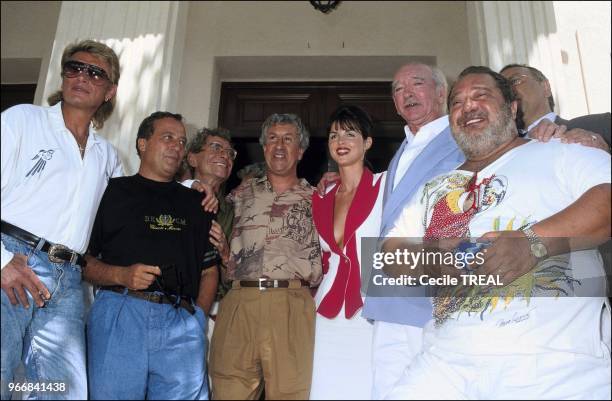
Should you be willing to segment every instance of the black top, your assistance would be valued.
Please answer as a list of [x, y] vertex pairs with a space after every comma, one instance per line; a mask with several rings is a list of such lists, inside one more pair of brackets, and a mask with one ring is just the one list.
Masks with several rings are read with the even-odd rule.
[[[109, 182], [100, 204], [95, 220], [89, 245], [89, 253], [104, 262], [112, 265], [127, 266], [137, 263], [159, 266], [162, 270], [162, 278], [153, 283], [146, 291], [160, 290], [162, 285], [167, 291], [177, 294], [180, 288], [180, 295], [197, 298], [202, 270], [214, 266], [218, 261], [218, 254], [209, 240], [209, 232], [214, 215], [203, 210], [201, 204], [202, 195], [175, 182], [158, 182], [147, 179], [137, 174], [129, 177], [112, 178]], [[177, 286], [182, 280], [182, 287]]]

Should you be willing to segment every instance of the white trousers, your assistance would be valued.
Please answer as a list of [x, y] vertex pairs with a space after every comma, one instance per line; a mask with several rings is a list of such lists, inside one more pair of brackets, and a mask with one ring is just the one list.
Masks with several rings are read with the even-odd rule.
[[346, 399], [370, 399], [372, 384], [372, 336], [374, 327], [365, 319], [361, 317], [359, 312], [351, 319], [345, 319], [343, 309], [339, 316], [333, 319], [329, 319], [317, 314], [316, 320], [314, 353], [312, 383], [310, 395], [310, 400], [327, 399], [331, 400]]
[[[507, 348], [496, 355], [480, 355], [470, 354], [465, 339], [458, 339], [456, 349], [440, 348], [426, 332], [424, 350], [414, 358], [411, 364], [394, 384], [392, 390], [383, 395], [387, 399], [413, 399], [418, 400], [443, 399], [611, 399], [610, 311], [608, 302], [601, 312], [600, 338], [592, 355], [567, 351], [552, 351], [529, 354], [510, 353]], [[470, 338], [475, 343], [480, 339]]]
[[387, 399], [406, 399], [423, 400], [446, 399], [454, 400], [473, 399], [610, 399], [610, 354], [604, 351], [601, 358], [566, 352], [553, 352], [529, 355], [513, 355], [479, 356], [454, 353], [433, 348], [417, 356], [401, 378], [387, 395]]
[[377, 321], [374, 324], [373, 353], [373, 383], [371, 397], [375, 400], [385, 399], [403, 375], [416, 355], [420, 353], [422, 349], [423, 337], [423, 329], [421, 328], [400, 324]]

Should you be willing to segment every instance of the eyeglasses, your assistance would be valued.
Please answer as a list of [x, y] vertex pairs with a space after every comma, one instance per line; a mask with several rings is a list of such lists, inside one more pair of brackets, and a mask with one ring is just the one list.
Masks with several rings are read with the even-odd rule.
[[73, 78], [85, 72], [93, 84], [98, 85], [103, 85], [106, 81], [110, 82], [110, 79], [107, 73], [101, 68], [97, 66], [73, 60], [69, 60], [63, 65], [62, 74], [64, 77]]
[[509, 82], [512, 87], [514, 87], [520, 85], [524, 82], [525, 82], [525, 78], [529, 78], [529, 76], [524, 74], [518, 74], [520, 75], [516, 75], [509, 79]]
[[230, 160], [234, 160], [237, 156], [237, 152], [235, 149], [231, 148], [225, 148], [219, 143], [215, 142], [211, 142], [203, 146], [210, 148], [209, 149], [214, 153], [220, 153], [224, 152], [228, 157]]

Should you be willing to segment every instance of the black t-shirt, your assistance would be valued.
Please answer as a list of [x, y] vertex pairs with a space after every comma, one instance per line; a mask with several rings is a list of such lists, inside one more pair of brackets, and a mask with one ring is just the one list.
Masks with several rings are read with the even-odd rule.
[[129, 177], [114, 178], [110, 180], [101, 201], [95, 220], [89, 245], [89, 253], [107, 264], [126, 266], [137, 263], [159, 266], [162, 270], [162, 278], [153, 283], [147, 290], [151, 291], [160, 290], [160, 286], [175, 294], [179, 291], [178, 283], [182, 281], [181, 295], [197, 298], [202, 270], [214, 266], [218, 261], [218, 255], [209, 240], [209, 232], [214, 215], [203, 210], [201, 206], [202, 194], [174, 182], [158, 182], [147, 179], [137, 174]]

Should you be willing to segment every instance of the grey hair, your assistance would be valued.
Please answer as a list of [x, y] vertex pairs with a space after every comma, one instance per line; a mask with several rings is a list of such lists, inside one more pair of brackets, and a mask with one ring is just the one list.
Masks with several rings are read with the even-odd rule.
[[259, 137], [259, 142], [263, 147], [266, 143], [267, 132], [273, 125], [280, 124], [291, 124], [296, 127], [300, 138], [300, 148], [305, 151], [309, 145], [309, 132], [303, 124], [301, 120], [297, 115], [288, 113], [282, 114], [274, 113], [267, 118], [262, 125], [260, 139]]
[[248, 165], [244, 167], [237, 172], [237, 177], [244, 180], [244, 177], [251, 174], [256, 177], [263, 177], [266, 173], [266, 166], [265, 162], [257, 162]]
[[186, 154], [191, 153], [198, 153], [200, 152], [208, 137], [218, 137], [227, 140], [232, 148], [233, 146], [230, 131], [226, 129], [221, 127], [214, 129], [209, 129], [205, 127], [197, 132], [196, 136], [192, 139], [188, 145]]
[[[448, 94], [448, 82], [444, 74], [441, 69], [436, 66], [425, 63], [414, 62], [416, 63], [409, 63], [402, 66], [401, 68], [412, 65], [413, 66], [424, 66], [430, 69], [432, 76], [436, 89], [442, 89], [445, 99]], [[444, 102], [442, 106], [442, 112], [447, 113], [446, 103]], [[395, 85], [395, 80], [392, 84], [392, 91]]]

